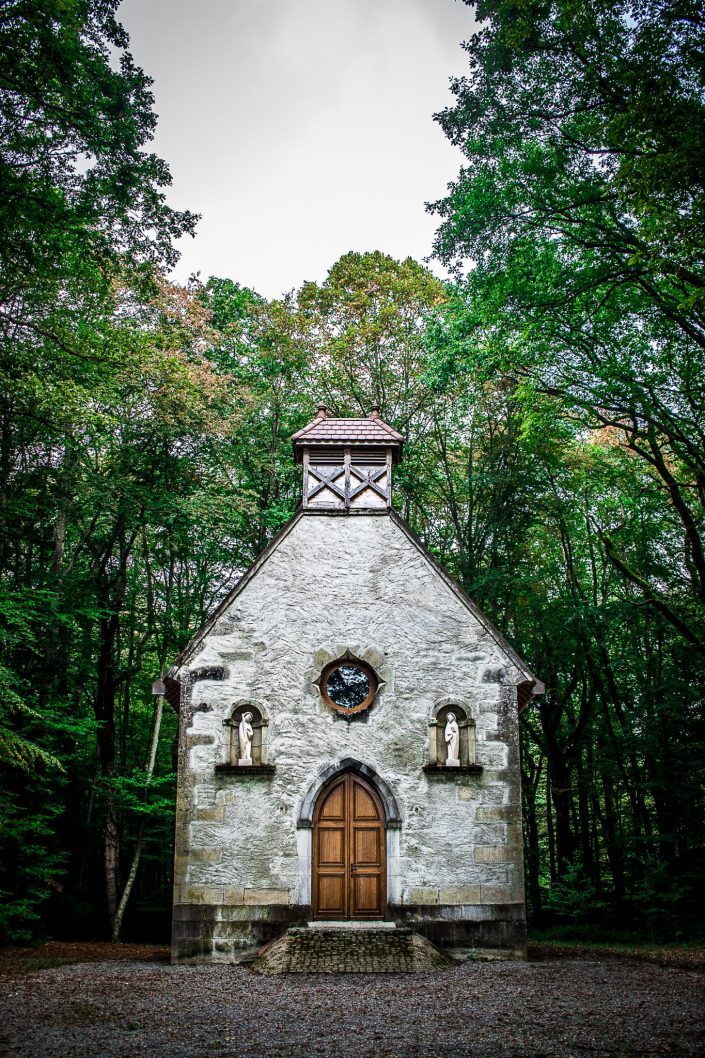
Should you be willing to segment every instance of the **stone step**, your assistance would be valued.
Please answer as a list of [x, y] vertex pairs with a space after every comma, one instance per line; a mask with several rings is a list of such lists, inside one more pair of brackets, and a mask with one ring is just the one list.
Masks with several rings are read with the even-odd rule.
[[356, 930], [378, 930], [389, 929], [393, 930], [397, 929], [396, 923], [389, 921], [359, 920], [318, 920], [316, 921], [309, 921], [307, 925], [309, 929], [320, 929], [329, 930], [333, 929]]
[[353, 928], [347, 924], [317, 923], [314, 928], [292, 927], [264, 949], [253, 967], [257, 972], [266, 976], [283, 973], [396, 973], [425, 972], [448, 968], [454, 961], [424, 938], [406, 927], [392, 928], [393, 924], [362, 925], [358, 923]]

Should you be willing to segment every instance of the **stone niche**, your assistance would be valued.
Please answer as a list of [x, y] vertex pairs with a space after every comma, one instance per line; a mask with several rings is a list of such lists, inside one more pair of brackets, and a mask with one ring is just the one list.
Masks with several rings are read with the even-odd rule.
[[[268, 736], [269, 718], [264, 706], [249, 700], [242, 700], [235, 703], [230, 717], [222, 722], [229, 731], [229, 738], [225, 738], [227, 759], [215, 769], [220, 772], [251, 774], [275, 770], [268, 759]], [[251, 747], [252, 765], [244, 766], [239, 764], [239, 726], [245, 713], [250, 713], [252, 718], [250, 722], [253, 730]]]
[[446, 769], [447, 747], [444, 736], [448, 715], [453, 712], [458, 725], [460, 737], [459, 757], [460, 768], [481, 772], [481, 768], [476, 762], [476, 725], [467, 705], [452, 699], [444, 699], [437, 703], [429, 720], [429, 737], [427, 770]]

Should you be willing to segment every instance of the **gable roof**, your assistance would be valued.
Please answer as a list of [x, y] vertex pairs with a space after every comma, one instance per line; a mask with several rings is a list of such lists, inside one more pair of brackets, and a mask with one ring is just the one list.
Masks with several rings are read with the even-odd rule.
[[[544, 693], [544, 684], [534, 676], [511, 645], [462, 588], [447, 572], [400, 515], [391, 510], [377, 513], [375, 517], [389, 517], [408, 539], [432, 569], [487, 632], [501, 650], [525, 678], [519, 682], [519, 705], [522, 710], [533, 695]], [[300, 520], [305, 517], [320, 517], [323, 512], [315, 511], [305, 511], [301, 507], [279, 532], [195, 634], [174, 662], [165, 678], [166, 683], [177, 682], [180, 670], [189, 660], [220, 617], [254, 577]], [[348, 516], [361, 516], [351, 512]]]
[[303, 509], [299, 508], [292, 518], [280, 530], [219, 604], [185, 646], [173, 663], [167, 674], [166, 679], [177, 679], [179, 669], [188, 661], [202, 640], [209, 633], [213, 626], [265, 563], [283, 540], [295, 526], [304, 514]]
[[320, 405], [317, 417], [296, 433], [291, 438], [296, 460], [301, 463], [304, 448], [315, 446], [340, 446], [382, 446], [393, 449], [395, 462], [399, 462], [404, 437], [379, 417], [379, 409], [375, 406], [369, 418], [329, 418], [325, 405]]
[[392, 509], [389, 513], [390, 518], [402, 531], [465, 607], [469, 610], [500, 648], [526, 678], [524, 683], [518, 686], [530, 685], [523, 704], [520, 699], [520, 708], [524, 708], [531, 696], [544, 694], [545, 686], [528, 668], [519, 655], [504, 636], [476, 604], [468, 594], [447, 572], [441, 564], [426, 547], [417, 535], [400, 515]]
[[402, 443], [402, 437], [392, 427], [380, 420], [341, 418], [328, 418], [324, 420], [315, 420], [300, 431], [292, 435], [292, 440], [303, 440], [308, 444], [339, 444], [350, 443], [379, 444]]

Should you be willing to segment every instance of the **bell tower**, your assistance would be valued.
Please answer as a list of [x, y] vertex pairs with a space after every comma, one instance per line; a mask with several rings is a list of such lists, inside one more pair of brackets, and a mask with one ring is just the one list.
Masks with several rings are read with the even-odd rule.
[[401, 461], [403, 437], [380, 418], [380, 406], [374, 405], [368, 419], [331, 418], [325, 404], [319, 404], [317, 418], [291, 437], [296, 461], [303, 465], [303, 490], [302, 505], [304, 509], [337, 510], [384, 510], [391, 507], [392, 466]]

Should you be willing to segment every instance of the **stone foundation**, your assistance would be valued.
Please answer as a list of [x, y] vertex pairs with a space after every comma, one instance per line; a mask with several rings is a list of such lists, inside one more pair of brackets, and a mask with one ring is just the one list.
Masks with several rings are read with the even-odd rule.
[[172, 930], [172, 964], [231, 963], [243, 952], [270, 942], [278, 937], [289, 926], [304, 925], [311, 919], [312, 911], [311, 906], [263, 905], [235, 905], [181, 904], [174, 907]]
[[495, 949], [500, 953], [513, 958], [526, 959], [526, 927], [525, 904], [495, 905], [443, 905], [423, 906], [406, 905], [392, 909], [394, 920], [413, 929], [436, 945], [445, 948]]
[[[232, 963], [244, 952], [275, 940], [287, 928], [305, 925], [312, 917], [311, 905], [239, 905], [181, 904], [174, 907], [172, 943], [172, 962], [182, 964], [213, 963]], [[508, 957], [526, 958], [526, 925], [524, 904], [458, 906], [438, 904], [393, 906], [389, 910], [389, 919], [401, 926], [406, 926], [441, 948], [492, 949]]]

